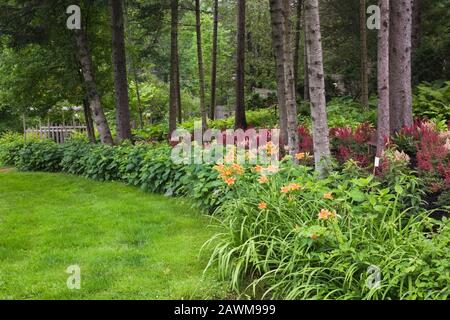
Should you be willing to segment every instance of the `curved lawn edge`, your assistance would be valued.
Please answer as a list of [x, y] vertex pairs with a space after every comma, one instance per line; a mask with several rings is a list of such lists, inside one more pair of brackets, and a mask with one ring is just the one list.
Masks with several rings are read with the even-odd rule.
[[[226, 284], [219, 281], [214, 268], [203, 274], [208, 261], [207, 253], [199, 256], [201, 245], [213, 235], [213, 229], [209, 228], [211, 220], [191, 207], [189, 203], [183, 200], [144, 193], [139, 189], [114, 182], [98, 182], [67, 174], [27, 173], [7, 170], [0, 172], [0, 299], [218, 299], [227, 297]], [[70, 275], [65, 270], [72, 265], [79, 265], [81, 270], [81, 290], [69, 290], [65, 282]]]

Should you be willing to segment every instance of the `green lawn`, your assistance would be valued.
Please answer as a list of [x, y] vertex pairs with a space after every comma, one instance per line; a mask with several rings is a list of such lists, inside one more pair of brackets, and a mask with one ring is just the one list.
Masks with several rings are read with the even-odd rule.
[[[0, 299], [206, 299], [226, 297], [226, 286], [218, 280], [214, 270], [202, 275], [208, 257], [204, 255], [200, 256], [200, 247], [214, 232], [208, 226], [210, 221], [181, 200], [146, 194], [135, 188], [116, 183], [101, 183], [69, 175], [37, 173], [22, 173], [2, 169], [0, 173]], [[66, 269], [71, 265], [79, 265], [81, 269], [81, 290], [68, 290], [66, 283], [68, 276]]]

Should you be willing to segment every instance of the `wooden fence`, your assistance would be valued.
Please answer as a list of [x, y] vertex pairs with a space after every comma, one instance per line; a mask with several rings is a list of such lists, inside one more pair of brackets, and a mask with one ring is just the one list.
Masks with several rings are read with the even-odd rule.
[[86, 133], [88, 129], [84, 126], [42, 126], [38, 128], [30, 128], [25, 130], [25, 137], [30, 136], [36, 137], [42, 140], [49, 139], [54, 141], [58, 143], [63, 143], [75, 133], [77, 132], [82, 133]]

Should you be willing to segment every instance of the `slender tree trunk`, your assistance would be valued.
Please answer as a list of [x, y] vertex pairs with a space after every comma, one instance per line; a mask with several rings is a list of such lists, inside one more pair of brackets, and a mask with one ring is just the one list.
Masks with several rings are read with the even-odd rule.
[[319, 6], [318, 0], [306, 0], [305, 14], [306, 16], [306, 38], [308, 57], [308, 69], [310, 92], [311, 111], [313, 132], [314, 150], [315, 163], [316, 169], [321, 177], [325, 177], [329, 169], [330, 150], [329, 137], [329, 132], [327, 120], [324, 75], [323, 62], [320, 21]]
[[411, 126], [413, 122], [412, 105], [411, 63], [411, 37], [412, 15], [412, 7], [411, 0], [403, 1], [390, 1], [390, 53], [389, 57], [390, 63], [390, 117], [390, 127], [391, 133], [397, 132], [404, 126]]
[[310, 91], [309, 84], [308, 63], [308, 52], [306, 42], [306, 24], [305, 3], [303, 4], [304, 8], [303, 20], [304, 28], [304, 78], [304, 98], [305, 102], [310, 100], [310, 95], [309, 97]]
[[89, 102], [87, 98], [86, 98], [84, 99], [83, 100], [83, 108], [86, 126], [87, 130], [87, 134], [88, 138], [91, 143], [96, 143], [94, 126], [92, 118], [92, 114], [89, 106]]
[[368, 54], [367, 49], [366, 14], [366, 0], [360, 0], [360, 44], [361, 66], [361, 103], [363, 107], [367, 109], [369, 104], [368, 79]]
[[210, 117], [213, 121], [215, 117], [216, 97], [216, 92], [217, 70], [217, 62], [218, 40], [218, 0], [214, 0], [214, 11], [213, 34], [212, 54], [211, 77], [211, 96]]
[[137, 73], [135, 66], [133, 66], [133, 70], [135, 86], [137, 101], [137, 106], [139, 118], [140, 126], [141, 130], [142, 129], [144, 128], [143, 111], [142, 107], [141, 96], [140, 91], [138, 78]]
[[287, 145], [290, 155], [294, 156], [298, 151], [299, 146], [298, 135], [297, 109], [296, 102], [296, 89], [294, 71], [294, 53], [292, 49], [291, 34], [292, 27], [290, 23], [291, 13], [289, 0], [269, 0], [270, 6], [273, 44], [275, 52], [277, 69], [277, 79], [278, 97], [280, 112], [280, 139], [283, 146]]
[[200, 4], [200, 0], [195, 0], [196, 24], [197, 45], [198, 67], [199, 78], [200, 92], [200, 105], [202, 120], [202, 129], [206, 131], [207, 125], [207, 114], [205, 102], [205, 82], [203, 60], [202, 42], [201, 31], [201, 25]]
[[285, 29], [282, 7], [279, 0], [270, 0], [270, 7], [272, 30], [272, 42], [275, 54], [276, 66], [277, 88], [277, 92], [279, 112], [280, 142], [282, 146], [288, 145], [288, 132], [287, 115], [285, 90], [286, 82], [285, 84], [284, 55], [284, 45], [285, 47], [284, 38]]
[[291, 18], [291, 13], [290, 0], [283, 0], [283, 6], [285, 30], [284, 43], [284, 71], [286, 86], [285, 84], [286, 95], [285, 93], [286, 100], [286, 104], [288, 131], [288, 143], [289, 153], [294, 159], [299, 150], [298, 121], [296, 93], [296, 85], [294, 71], [294, 54], [292, 46], [291, 31], [292, 31]]
[[125, 45], [124, 22], [124, 17], [123, 13], [122, 0], [110, 0], [112, 31], [112, 48], [114, 71], [115, 94], [116, 106], [117, 138], [119, 142], [125, 140], [131, 140], [132, 138], [130, 119], [128, 88]]
[[295, 41], [294, 62], [294, 75], [296, 87], [298, 87], [299, 81], [299, 69], [300, 47], [301, 35], [302, 29], [301, 31], [302, 21], [302, 14], [303, 0], [297, 0], [296, 26], [295, 31]]
[[412, 53], [414, 54], [416, 50], [420, 45], [421, 41], [421, 0], [412, 0], [413, 2], [412, 17]]
[[390, 130], [389, 109], [389, 64], [389, 41], [390, 9], [389, 0], [380, 0], [379, 4], [381, 11], [380, 23], [381, 28], [378, 32], [378, 93], [379, 97], [378, 112], [377, 137], [377, 157], [381, 157], [383, 151], [385, 146], [386, 138], [389, 137]]
[[176, 130], [177, 126], [178, 98], [177, 78], [178, 72], [178, 0], [171, 0], [171, 56], [170, 79], [170, 86], [169, 127], [169, 133], [172, 134], [172, 132]]
[[[139, 128], [142, 129], [144, 128], [143, 110], [142, 106], [140, 90], [138, 76], [137, 68], [133, 54], [129, 54], [127, 59], [128, 63], [128, 69], [133, 75], [135, 87], [137, 102], [137, 109], [139, 121]], [[126, 0], [122, 0], [123, 11], [124, 23], [124, 29], [127, 30], [128, 26], [128, 16]], [[132, 46], [134, 46], [134, 42], [132, 38], [128, 38], [125, 34], [125, 46], [127, 46], [129, 40]]]
[[182, 105], [181, 91], [180, 76], [180, 72], [179, 55], [177, 55], [177, 72], [176, 76], [177, 88], [177, 99], [178, 123], [181, 124], [183, 120]]
[[246, 21], [246, 0], [237, 0], [237, 42], [236, 65], [236, 98], [235, 121], [235, 127], [245, 129], [247, 128], [246, 116], [245, 111], [245, 51]]
[[78, 53], [78, 58], [81, 65], [86, 91], [90, 107], [92, 111], [94, 120], [96, 124], [100, 137], [101, 143], [112, 145], [113, 141], [110, 129], [102, 107], [99, 92], [98, 94], [96, 83], [93, 74], [92, 60], [89, 52], [86, 34], [81, 30], [76, 30], [75, 33], [76, 42]]

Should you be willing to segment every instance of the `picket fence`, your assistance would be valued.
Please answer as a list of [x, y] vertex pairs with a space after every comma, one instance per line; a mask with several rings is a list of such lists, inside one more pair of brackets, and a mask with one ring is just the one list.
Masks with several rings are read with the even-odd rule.
[[29, 128], [25, 130], [25, 137], [32, 136], [41, 140], [47, 140], [47, 139], [55, 141], [57, 143], [63, 143], [75, 133], [86, 133], [87, 131], [86, 126], [42, 126], [38, 128]]

